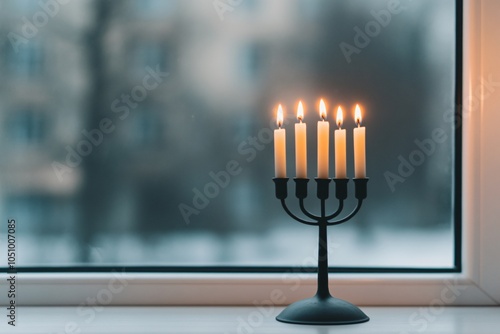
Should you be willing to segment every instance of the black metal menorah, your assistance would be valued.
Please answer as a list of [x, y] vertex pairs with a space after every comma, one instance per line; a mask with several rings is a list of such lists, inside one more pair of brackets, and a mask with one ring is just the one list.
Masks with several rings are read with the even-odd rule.
[[[293, 303], [284, 309], [277, 317], [278, 321], [297, 324], [322, 325], [335, 325], [360, 323], [368, 321], [369, 317], [356, 306], [346, 301], [332, 296], [329, 291], [328, 276], [328, 258], [327, 227], [344, 223], [354, 217], [359, 211], [364, 200], [367, 196], [367, 186], [368, 178], [354, 178], [354, 196], [357, 200], [356, 207], [344, 217], [337, 219], [344, 212], [344, 202], [348, 197], [348, 183], [349, 179], [322, 179], [316, 178], [317, 188], [317, 197], [320, 201], [320, 215], [315, 215], [306, 209], [304, 201], [307, 196], [309, 178], [295, 178], [295, 193], [302, 214], [307, 218], [303, 219], [292, 213], [286, 203], [288, 192], [287, 188], [288, 178], [274, 178], [276, 194], [287, 214], [295, 220], [303, 224], [319, 226], [317, 291], [315, 296]], [[333, 180], [335, 185], [335, 196], [338, 201], [337, 210], [329, 215], [326, 211], [326, 203], [329, 198], [330, 184]]]

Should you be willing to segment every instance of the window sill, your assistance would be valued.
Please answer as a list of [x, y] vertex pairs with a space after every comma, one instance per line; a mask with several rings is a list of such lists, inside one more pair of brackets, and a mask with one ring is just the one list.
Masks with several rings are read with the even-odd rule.
[[[36, 333], [69, 333], [74, 332], [97, 333], [220, 333], [318, 333], [318, 326], [291, 325], [278, 322], [274, 318], [283, 308], [270, 306], [271, 307], [117, 307], [95, 308], [61, 307], [27, 307], [19, 308], [20, 316], [15, 326], [22, 328], [23, 332]], [[415, 333], [419, 332], [444, 334], [451, 333], [497, 333], [500, 326], [500, 307], [431, 307], [427, 308], [405, 307], [364, 307], [363, 311], [371, 318], [370, 322], [354, 325], [335, 327], [336, 330], [352, 333]], [[0, 332], [12, 332], [12, 327], [7, 324], [5, 319], [0, 324]], [[322, 329], [320, 333], [329, 332], [329, 326]]]
[[[70, 274], [39, 274], [19, 273], [18, 277], [20, 294], [17, 303], [21, 305], [41, 306], [48, 305], [103, 305], [124, 306], [211, 305], [251, 305], [268, 300], [274, 290], [278, 290], [284, 297], [283, 305], [314, 295], [316, 287], [316, 274], [222, 274], [144, 273], [126, 274], [116, 273]], [[436, 274], [330, 274], [330, 289], [335, 296], [359, 305], [382, 305], [386, 306], [403, 305], [427, 305], [435, 299], [446, 301], [444, 305], [498, 305], [498, 301], [486, 291], [470, 276], [463, 274]], [[0, 297], [0, 304], [5, 304], [4, 298]]]

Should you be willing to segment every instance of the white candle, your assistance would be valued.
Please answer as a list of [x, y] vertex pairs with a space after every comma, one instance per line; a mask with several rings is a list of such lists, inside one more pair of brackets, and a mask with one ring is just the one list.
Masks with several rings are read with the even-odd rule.
[[341, 128], [343, 121], [343, 115], [341, 107], [339, 105], [337, 112], [337, 124], [339, 129], [334, 131], [335, 141], [335, 178], [347, 178], [346, 167], [346, 130]]
[[355, 173], [355, 178], [366, 178], [366, 167], [365, 144], [365, 127], [360, 127], [361, 119], [361, 112], [359, 106], [360, 105], [356, 105], [355, 114], [355, 119], [358, 127], [354, 129], [354, 151]]
[[320, 102], [320, 115], [322, 120], [318, 122], [318, 158], [318, 178], [323, 179], [327, 179], [329, 176], [328, 169], [329, 171], [329, 122], [325, 121], [326, 117], [326, 108], [325, 104], [322, 99]]
[[274, 145], [275, 167], [275, 178], [286, 178], [286, 134], [285, 129], [282, 129], [281, 127], [283, 123], [283, 112], [282, 107], [283, 106], [279, 105], [277, 115], [277, 121], [278, 129], [274, 129]]
[[300, 122], [295, 124], [295, 143], [296, 157], [296, 178], [307, 178], [307, 153], [306, 128], [306, 124], [302, 122], [304, 115], [303, 107], [301, 102], [299, 102], [297, 113], [297, 117]]

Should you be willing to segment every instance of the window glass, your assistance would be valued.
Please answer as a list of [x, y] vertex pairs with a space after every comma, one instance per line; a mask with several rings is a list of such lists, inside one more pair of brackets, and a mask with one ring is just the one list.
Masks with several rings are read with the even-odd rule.
[[[308, 137], [308, 175], [311, 179], [306, 206], [312, 210], [320, 210], [315, 194], [318, 101], [323, 97], [327, 103], [332, 149], [336, 106], [344, 107], [344, 127], [347, 131], [348, 177], [354, 177], [352, 135], [355, 103], [361, 103], [366, 128], [368, 197], [359, 213], [349, 223], [329, 228], [331, 265], [347, 267], [452, 268], [454, 264], [454, 148], [453, 118], [455, 75], [455, 2], [451, 0], [392, 1], [378, 0], [324, 1], [320, 0], [232, 1], [171, 0], [167, 1], [94, 1], [61, 3], [55, 16], [50, 16], [38, 0], [22, 2], [29, 12], [1, 11], [3, 30], [10, 32], [1, 52], [0, 125], [0, 213], [3, 221], [17, 219], [20, 266], [179, 266], [290, 266], [313, 265], [317, 252], [317, 228], [299, 224], [287, 216], [274, 194], [273, 134], [276, 104], [283, 103], [286, 115], [288, 177], [295, 177], [294, 142], [295, 107], [300, 98], [304, 102]], [[293, 184], [290, 180], [290, 207], [297, 212]], [[330, 175], [334, 175], [334, 158], [331, 150]], [[351, 198], [345, 204], [347, 211], [356, 205]], [[336, 204], [333, 198], [328, 206], [332, 211]], [[25, 146], [38, 145], [28, 153]], [[5, 238], [5, 223], [0, 229]]]

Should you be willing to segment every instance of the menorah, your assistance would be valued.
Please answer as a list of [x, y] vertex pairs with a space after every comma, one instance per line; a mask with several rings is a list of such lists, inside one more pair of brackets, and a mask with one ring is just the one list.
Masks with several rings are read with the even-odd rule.
[[329, 189], [332, 179], [326, 178], [316, 178], [317, 188], [317, 197], [320, 201], [320, 214], [316, 215], [307, 210], [304, 203], [308, 192], [308, 178], [294, 178], [295, 184], [295, 194], [302, 214], [308, 218], [304, 220], [293, 213], [286, 204], [288, 194], [287, 185], [289, 178], [274, 178], [276, 197], [280, 200], [284, 210], [289, 216], [300, 223], [319, 227], [317, 289], [316, 296], [293, 303], [287, 307], [276, 317], [278, 321], [297, 324], [320, 325], [336, 325], [360, 323], [369, 321], [369, 317], [356, 306], [346, 301], [332, 296], [329, 291], [328, 278], [328, 258], [327, 227], [344, 223], [354, 217], [360, 209], [363, 201], [367, 196], [367, 186], [368, 178], [354, 178], [354, 196], [357, 200], [356, 207], [348, 214], [342, 218], [336, 219], [344, 212], [344, 202], [348, 197], [348, 178], [334, 178], [335, 190], [335, 197], [339, 202], [336, 211], [328, 215], [326, 211], [326, 203], [329, 197]]

